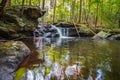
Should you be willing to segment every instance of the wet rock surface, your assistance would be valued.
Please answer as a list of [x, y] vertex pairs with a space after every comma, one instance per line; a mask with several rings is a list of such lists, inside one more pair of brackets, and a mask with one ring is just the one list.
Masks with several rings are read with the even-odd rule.
[[15, 74], [14, 73], [18, 67], [18, 66], [25, 57], [30, 54], [30, 50], [29, 49], [23, 42], [17, 41], [9, 41], [11, 42], [0, 43], [0, 80], [14, 80], [14, 76]]
[[112, 36], [108, 38], [111, 40], [120, 40], [120, 34], [115, 34], [117, 35], [112, 35]]
[[[60, 37], [60, 33], [58, 28], [56, 26], [52, 25], [48, 25], [50, 24], [47, 25], [43, 27], [41, 26], [43, 25], [38, 25], [38, 28], [34, 30], [33, 35], [35, 37], [40, 37], [38, 36], [47, 37], [52, 37], [50, 38], [56, 37]], [[40, 27], [39, 28], [39, 26], [40, 26]]]

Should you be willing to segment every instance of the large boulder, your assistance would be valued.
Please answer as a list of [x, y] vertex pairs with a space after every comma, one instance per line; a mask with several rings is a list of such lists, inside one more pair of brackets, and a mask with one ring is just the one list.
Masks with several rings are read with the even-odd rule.
[[30, 50], [29, 49], [23, 42], [19, 41], [9, 41], [11, 42], [0, 43], [0, 80], [14, 80], [14, 73], [18, 67], [18, 66], [22, 61], [24, 58], [30, 54]]
[[34, 19], [34, 20], [38, 19], [38, 18], [43, 16], [44, 15], [46, 11], [42, 10], [38, 7], [25, 7], [24, 11], [24, 15], [29, 19]]
[[24, 10], [22, 15], [21, 13], [22, 13], [21, 9], [22, 11], [22, 6], [12, 6], [14, 7], [5, 8], [4, 15], [3, 13], [4, 19], [1, 19], [0, 22], [0, 36], [4, 38], [8, 38], [10, 39], [17, 38], [23, 36], [30, 35], [30, 33], [34, 30], [38, 23], [38, 18], [39, 18], [44, 15], [46, 11], [41, 10], [39, 7], [29, 6], [24, 6]]

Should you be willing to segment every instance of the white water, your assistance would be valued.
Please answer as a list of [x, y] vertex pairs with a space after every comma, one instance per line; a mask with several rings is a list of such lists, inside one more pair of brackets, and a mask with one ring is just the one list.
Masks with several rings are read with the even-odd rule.
[[51, 25], [52, 27], [56, 29], [61, 39], [62, 38], [71, 38], [67, 36], [70, 34], [69, 33], [69, 29], [59, 28], [53, 25]]
[[62, 37], [62, 34], [60, 30], [58, 30], [60, 29], [53, 25], [50, 25], [57, 30], [59, 34], [60, 37]]
[[27, 79], [25, 80], [44, 80], [44, 78], [42, 74], [42, 73], [39, 72], [39, 69], [35, 70], [27, 70], [27, 78], [26, 76]]
[[34, 80], [34, 72], [32, 70], [28, 70], [27, 73], [27, 80]]
[[62, 33], [62, 36], [68, 37], [69, 35], [69, 28], [59, 28]]

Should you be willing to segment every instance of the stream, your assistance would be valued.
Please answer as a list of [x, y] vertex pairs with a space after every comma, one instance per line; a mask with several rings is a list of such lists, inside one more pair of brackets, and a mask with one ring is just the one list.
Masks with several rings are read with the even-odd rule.
[[[33, 54], [29, 59], [25, 61], [26, 63], [26, 64], [24, 64], [16, 71], [15, 80], [119, 80], [120, 78], [120, 43], [119, 41], [101, 40], [94, 40], [87, 38], [37, 38], [36, 41], [32, 42], [34, 41], [31, 39], [27, 39], [23, 40], [28, 43], [26, 44], [29, 44], [29, 48], [34, 49], [34, 51], [32, 51], [37, 53], [31, 53]], [[29, 63], [28, 65], [27, 62]]]

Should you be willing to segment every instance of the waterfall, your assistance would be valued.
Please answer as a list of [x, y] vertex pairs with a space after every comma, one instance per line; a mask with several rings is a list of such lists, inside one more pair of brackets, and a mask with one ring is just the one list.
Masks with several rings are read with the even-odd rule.
[[34, 72], [32, 70], [28, 70], [27, 73], [27, 80], [34, 80]]
[[69, 35], [69, 28], [59, 28], [53, 25], [50, 25], [55, 29], [56, 29], [61, 39], [62, 38], [67, 38]]
[[60, 29], [53, 25], [50, 25], [55, 29], [56, 29], [61, 39], [62, 36], [63, 37]]
[[39, 69], [35, 70], [28, 70], [26, 75], [27, 75], [26, 79], [27, 78], [26, 80], [44, 80], [44, 78], [42, 74], [42, 73], [39, 72]]
[[69, 28], [60, 28], [61, 32], [62, 32], [62, 36], [67, 37], [69, 36]]

